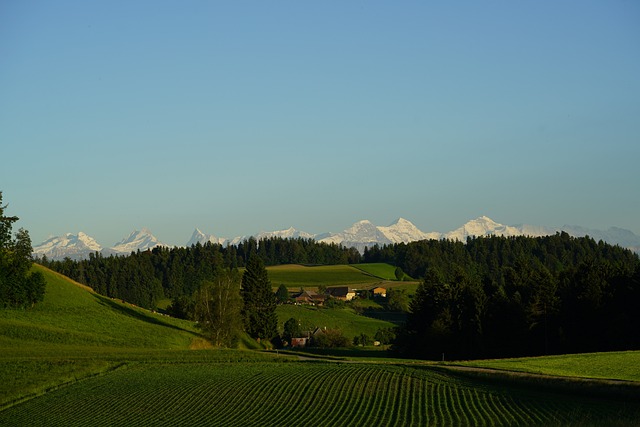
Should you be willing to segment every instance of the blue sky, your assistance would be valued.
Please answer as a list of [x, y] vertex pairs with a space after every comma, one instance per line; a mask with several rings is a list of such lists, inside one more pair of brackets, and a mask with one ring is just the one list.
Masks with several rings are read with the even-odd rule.
[[623, 227], [640, 234], [640, 4], [635, 1], [506, 1], [422, 2], [341, 1], [307, 2], [124, 1], [94, 2], [5, 1], [0, 4], [0, 189], [11, 214], [18, 215], [36, 245], [50, 235], [84, 231], [108, 247], [135, 229], [147, 227], [164, 243], [185, 244], [194, 228], [225, 237], [293, 227], [314, 233], [342, 230], [361, 218], [385, 226], [400, 216], [409, 219], [424, 231], [448, 231], [482, 214], [504, 224], [577, 225], [594, 228]]

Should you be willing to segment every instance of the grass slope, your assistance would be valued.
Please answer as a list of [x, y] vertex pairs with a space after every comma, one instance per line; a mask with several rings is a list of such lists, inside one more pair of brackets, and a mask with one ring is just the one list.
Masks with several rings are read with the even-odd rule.
[[624, 352], [593, 353], [525, 358], [491, 360], [471, 361], [457, 364], [465, 366], [556, 376], [601, 379], [636, 381], [640, 382], [640, 351], [628, 351]]
[[45, 275], [47, 286], [44, 301], [27, 310], [0, 310], [0, 343], [3, 347], [16, 349], [25, 348], [31, 351], [33, 347], [66, 346], [82, 347], [91, 346], [129, 348], [188, 348], [194, 339], [199, 339], [199, 335], [193, 323], [167, 317], [99, 295], [65, 277], [39, 266], [33, 267]]
[[317, 308], [313, 306], [284, 304], [277, 307], [277, 311], [280, 331], [282, 331], [284, 323], [290, 318], [294, 318], [298, 320], [304, 330], [311, 330], [317, 327], [332, 329], [340, 329], [346, 337], [350, 339], [363, 333], [373, 338], [379, 328], [387, 328], [396, 326], [392, 323], [357, 314], [352, 308]]
[[386, 263], [364, 263], [362, 264], [354, 264], [353, 267], [366, 273], [370, 275], [378, 278], [383, 280], [396, 281], [395, 271], [396, 267]]
[[320, 285], [330, 286], [345, 285], [356, 287], [369, 288], [382, 280], [349, 265], [311, 266], [295, 265], [291, 265], [284, 265], [267, 267], [268, 273], [272, 286], [277, 287], [282, 284], [291, 288], [314, 288]]
[[47, 284], [44, 301], [27, 310], [0, 310], [0, 406], [27, 396], [41, 393], [60, 384], [108, 371], [120, 363], [121, 353], [129, 353], [142, 350], [149, 351], [165, 351], [173, 349], [187, 349], [191, 346], [201, 346], [204, 341], [200, 336], [192, 323], [166, 317], [95, 294], [91, 290], [47, 269], [37, 265], [33, 267], [44, 274]]

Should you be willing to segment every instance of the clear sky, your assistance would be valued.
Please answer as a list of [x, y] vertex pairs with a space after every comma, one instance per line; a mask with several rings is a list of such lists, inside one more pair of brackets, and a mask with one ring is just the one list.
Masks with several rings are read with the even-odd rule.
[[5, 1], [0, 2], [0, 186], [9, 214], [18, 215], [36, 245], [49, 236], [82, 230], [108, 247], [137, 228], [148, 227], [163, 243], [185, 244], [195, 227], [217, 236], [228, 237], [293, 227], [312, 233], [343, 230], [361, 218], [384, 226], [403, 216], [425, 231], [449, 231], [482, 214], [502, 223], [556, 226], [570, 224], [603, 229], [615, 225], [640, 234], [640, 7], [638, 1], [312, 1]]

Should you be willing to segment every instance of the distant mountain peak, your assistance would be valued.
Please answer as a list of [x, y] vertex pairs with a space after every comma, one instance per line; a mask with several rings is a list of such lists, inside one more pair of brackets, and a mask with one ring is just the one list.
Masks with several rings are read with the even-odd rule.
[[213, 235], [205, 233], [196, 227], [191, 237], [185, 246], [189, 247], [199, 243], [203, 245], [208, 242], [216, 244], [223, 244], [228, 239], [223, 238], [219, 238]]
[[[302, 238], [313, 239], [319, 242], [338, 244], [364, 251], [366, 247], [396, 243], [407, 243], [420, 240], [435, 239], [447, 239], [465, 242], [469, 236], [526, 236], [535, 237], [551, 235], [562, 230], [575, 237], [581, 237], [588, 235], [597, 241], [602, 240], [611, 244], [617, 244], [640, 254], [640, 237], [628, 230], [617, 227], [610, 227], [606, 231], [589, 229], [577, 226], [550, 227], [521, 224], [514, 226], [503, 225], [486, 216], [482, 215], [447, 233], [433, 232], [424, 233], [410, 221], [400, 217], [387, 226], [377, 226], [367, 219], [358, 221], [342, 232], [334, 233], [312, 234], [297, 230], [292, 226], [284, 230], [259, 233], [253, 236], [257, 240], [274, 237], [287, 238]], [[92, 238], [82, 231], [76, 234], [68, 233], [61, 236], [50, 237], [41, 244], [33, 248], [33, 253], [37, 256], [45, 255], [51, 259], [62, 259], [66, 257], [74, 259], [87, 259], [90, 253], [101, 251], [106, 254], [127, 254], [139, 250], [143, 251], [159, 246], [168, 246], [159, 242], [147, 227], [140, 230], [135, 230], [111, 248], [104, 249]], [[220, 238], [205, 233], [196, 227], [187, 246], [199, 243], [204, 244], [208, 242], [224, 245], [236, 245], [252, 236], [242, 236], [231, 239]]]
[[61, 236], [52, 236], [38, 246], [33, 247], [33, 253], [37, 256], [45, 256], [51, 259], [61, 259], [68, 257], [71, 259], [81, 259], [88, 258], [90, 253], [100, 252], [102, 249], [101, 245], [97, 243], [95, 239], [83, 232], [78, 232], [77, 234], [67, 233]]
[[126, 238], [117, 243], [112, 247], [107, 252], [119, 254], [128, 254], [132, 252], [148, 250], [152, 249], [158, 246], [169, 246], [158, 241], [158, 240], [151, 232], [148, 228], [144, 227], [140, 230], [135, 230], [129, 234]]

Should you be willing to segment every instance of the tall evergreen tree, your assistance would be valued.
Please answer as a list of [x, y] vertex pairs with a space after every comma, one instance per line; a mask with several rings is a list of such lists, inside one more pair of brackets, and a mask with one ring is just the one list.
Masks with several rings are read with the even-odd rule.
[[268, 339], [274, 338], [277, 334], [276, 298], [271, 286], [266, 269], [262, 260], [255, 254], [249, 258], [242, 280], [242, 288], [241, 292], [244, 304], [242, 313], [246, 332], [253, 338]]

